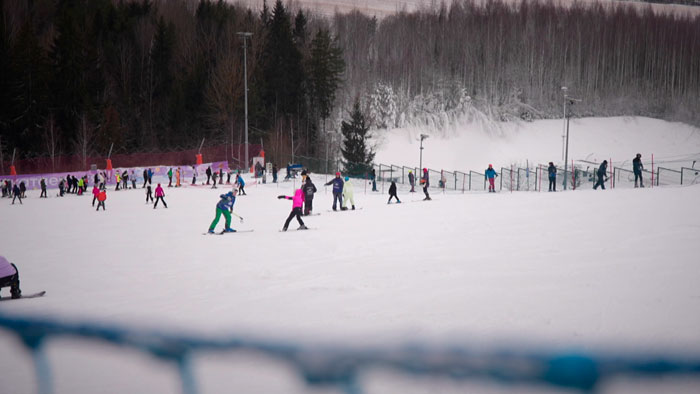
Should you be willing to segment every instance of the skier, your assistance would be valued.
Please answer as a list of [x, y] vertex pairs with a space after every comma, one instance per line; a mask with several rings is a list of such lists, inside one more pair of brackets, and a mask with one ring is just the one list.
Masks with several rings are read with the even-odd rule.
[[336, 177], [324, 185], [327, 186], [332, 184], [333, 186], [332, 193], [333, 191], [333, 201], [332, 210], [337, 211], [336, 204], [337, 202], [342, 208], [343, 204], [341, 198], [344, 186], [344, 182], [340, 176], [341, 176], [340, 172], [336, 172]]
[[371, 176], [370, 177], [372, 184], [372, 191], [374, 192], [378, 191], [376, 185], [376, 170], [373, 168], [371, 172]]
[[143, 176], [144, 182], [142, 188], [145, 188], [148, 180], [148, 170], [144, 168], [143, 172]]
[[556, 176], [557, 170], [553, 163], [554, 162], [549, 162], [548, 172], [549, 180], [549, 192], [556, 192]]
[[490, 163], [488, 168], [485, 172], [485, 179], [488, 179], [489, 184], [488, 191], [491, 192], [495, 192], [495, 184], [494, 186], [495, 178], [499, 176], [493, 168], [492, 163], [491, 165]]
[[221, 185], [223, 182], [223, 170], [220, 166], [219, 175], [219, 184]]
[[99, 193], [97, 197], [98, 201], [98, 205], [96, 209], [96, 211], [99, 211], [100, 205], [103, 209], [103, 212], [106, 208], [105, 207], [105, 202], [107, 198], [106, 193], [106, 189], [102, 189]]
[[137, 178], [135, 174], [135, 172], [132, 168], [130, 177], [131, 179], [132, 185], [132, 189], [136, 189]]
[[633, 161], [633, 170], [635, 178], [635, 186], [633, 187], [637, 188], [638, 187], [637, 183], [639, 179], [639, 187], [644, 188], [642, 174], [642, 170], [644, 169], [643, 165], [641, 161], [641, 155], [642, 154], [638, 153]]
[[314, 193], [318, 191], [315, 186], [312, 182], [309, 176], [307, 174], [306, 180], [302, 188], [304, 191], [305, 198], [304, 211], [304, 215], [307, 216], [311, 214], [313, 209], [313, 203]]
[[[159, 199], [163, 204], [167, 209], [167, 205], [163, 198], [164, 198], [165, 194], [163, 188], [162, 188], [160, 183], [158, 183], [156, 188], [155, 191], [156, 198], [154, 206], [154, 209], [156, 209]], [[150, 190], [150, 185], [149, 188]]]
[[207, 177], [207, 181], [206, 184], [209, 185], [210, 183], [211, 178], [212, 174], [211, 168], [212, 167], [208, 166], [205, 172]]
[[94, 185], [92, 192], [93, 196], [92, 204], [93, 208], [95, 206], [95, 202], [98, 198], [98, 196], [100, 192], [100, 190], [97, 185]]
[[233, 190], [225, 194], [220, 195], [220, 200], [216, 206], [216, 215], [209, 228], [208, 233], [213, 234], [215, 228], [219, 221], [222, 214], [224, 215], [225, 219], [225, 228], [223, 231], [224, 233], [229, 232], [234, 232], [237, 230], [230, 228], [231, 222], [231, 214], [236, 198], [237, 190]]
[[277, 164], [273, 164], [272, 173], [273, 179], [273, 183], [277, 183], [277, 177], [278, 169], [276, 165]]
[[604, 184], [607, 179], [606, 175], [607, 173], [607, 160], [604, 160], [600, 166], [596, 173], [598, 179], [596, 183], [592, 189], [597, 190], [597, 187], [600, 186], [602, 190], [605, 190], [605, 186]]
[[350, 177], [345, 176], [345, 182], [343, 188], [343, 202], [341, 210], [347, 210], [347, 203], [348, 199], [351, 202], [352, 210], [355, 210], [354, 197], [354, 193], [353, 186], [349, 178]]
[[237, 175], [236, 178], [236, 183], [238, 186], [238, 192], [243, 195], [246, 195], [246, 193], [244, 189], [245, 183], [245, 182], [239, 170]]
[[121, 187], [125, 190], [129, 189], [128, 188], [128, 180], [129, 178], [128, 171], [125, 169], [122, 174], [123, 187]]
[[226, 184], [228, 185], [230, 184], [230, 180], [233, 173], [233, 169], [232, 168], [229, 168], [228, 172], [227, 170], [227, 179]]
[[12, 299], [16, 299], [21, 297], [20, 283], [18, 270], [15, 264], [9, 262], [5, 257], [0, 255], [0, 290], [4, 287], [10, 287], [11, 297]]
[[24, 182], [25, 181], [21, 181], [19, 185], [21, 196], [22, 198], [26, 198], [26, 186]]
[[410, 192], [413, 193], [416, 191], [414, 189], [415, 185], [415, 176], [410, 169], [409, 172], [408, 177], [411, 188]]
[[152, 184], [152, 178], [154, 174], [153, 170], [150, 167], [148, 170], [148, 181], [149, 185]]
[[146, 196], [146, 203], [150, 203], [149, 202], [150, 199], [150, 202], [154, 202], [151, 185], [147, 185]]
[[217, 179], [217, 173], [218, 172], [214, 171], [212, 173], [213, 184], [212, 188], [215, 189], [216, 189]]
[[46, 182], [44, 178], [42, 178], [40, 183], [41, 189], [41, 193], [40, 198], [47, 198], [47, 187]]
[[302, 211], [302, 207], [305, 199], [304, 192], [301, 188], [296, 190], [293, 197], [282, 195], [278, 196], [278, 199], [284, 199], [293, 200], [293, 208], [286, 221], [282, 230], [283, 231], [287, 231], [290, 221], [296, 216], [298, 223], [299, 221], [300, 226], [297, 230], [304, 230], [308, 229], [301, 218]]
[[172, 183], [173, 173], [172, 168], [169, 168], [169, 170], [167, 174], [169, 179], [169, 182], [168, 187], [172, 187]]
[[115, 191], [118, 191], [120, 187], [121, 181], [121, 176], [119, 172], [117, 170], [116, 179], [116, 184]]
[[59, 183], [59, 196], [62, 197], [64, 196], [65, 190], [65, 182], [62, 178]]
[[392, 199], [392, 198], [396, 198], [397, 202], [397, 203], [401, 203], [397, 195], [397, 187], [395, 181], [392, 180], [389, 189], [389, 194], [390, 196], [388, 201], [387, 204], [390, 204]]
[[427, 169], [428, 168], [423, 168], [423, 175], [420, 181], [420, 183], [424, 185], [423, 189], [425, 196], [424, 201], [428, 200], [432, 200], [431, 199], [428, 192], [429, 184], [429, 173]]
[[20, 187], [15, 183], [13, 187], [13, 196], [12, 204], [16, 203], [15, 202], [15, 199], [19, 198], [19, 201], [22, 206], [22, 200]]
[[192, 184], [193, 185], [197, 184], [196, 183], [197, 171], [195, 166], [192, 166], [193, 173]]
[[181, 170], [179, 166], [176, 170], [176, 186], [174, 187], [181, 187]]
[[82, 178], [81, 177], [78, 181], [78, 194], [79, 196], [83, 194], [84, 184], [84, 179]]

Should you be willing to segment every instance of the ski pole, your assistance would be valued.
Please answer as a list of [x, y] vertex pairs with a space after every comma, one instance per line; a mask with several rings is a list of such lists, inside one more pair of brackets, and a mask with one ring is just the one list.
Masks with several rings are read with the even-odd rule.
[[231, 213], [231, 214], [239, 218], [242, 223], [244, 221], [243, 217], [242, 217], [239, 215], [232, 212]]

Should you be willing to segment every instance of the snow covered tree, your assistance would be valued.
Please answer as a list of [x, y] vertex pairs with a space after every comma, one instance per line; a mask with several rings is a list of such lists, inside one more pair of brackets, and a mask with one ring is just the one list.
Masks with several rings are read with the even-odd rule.
[[366, 123], [365, 116], [361, 113], [359, 100], [356, 100], [354, 104], [350, 123], [343, 121], [341, 125], [341, 131], [344, 138], [342, 152], [345, 173], [351, 176], [364, 176], [371, 168], [375, 153], [367, 145], [369, 128]]
[[397, 105], [397, 98], [391, 86], [385, 84], [379, 83], [375, 88], [373, 93], [370, 96], [370, 120], [372, 125], [378, 129], [386, 129], [395, 127], [398, 114]]

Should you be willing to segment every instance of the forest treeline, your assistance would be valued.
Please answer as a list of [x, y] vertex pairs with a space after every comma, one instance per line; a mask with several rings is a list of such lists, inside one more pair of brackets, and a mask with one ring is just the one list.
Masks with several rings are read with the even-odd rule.
[[115, 152], [182, 149], [196, 147], [205, 138], [206, 144], [243, 143], [244, 117], [243, 32], [253, 33], [247, 43], [247, 61], [250, 143], [261, 143], [276, 160], [288, 160], [293, 146], [296, 155], [325, 156], [330, 143], [339, 147], [340, 126], [358, 99], [371, 127], [393, 127], [477, 110], [497, 120], [562, 117], [562, 86], [582, 101], [575, 106], [576, 116], [643, 115], [700, 124], [700, 16], [656, 13], [650, 9], [622, 5], [578, 4], [562, 7], [550, 2], [453, 1], [379, 19], [356, 12], [325, 17], [279, 1], [251, 10], [232, 2], [201, 0], [3, 0], [0, 11], [0, 152], [6, 161], [15, 148], [21, 157], [69, 154], [106, 155], [112, 145]]

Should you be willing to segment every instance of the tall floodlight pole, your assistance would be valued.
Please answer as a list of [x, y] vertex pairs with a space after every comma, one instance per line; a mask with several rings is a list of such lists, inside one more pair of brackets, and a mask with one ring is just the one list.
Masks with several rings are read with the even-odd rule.
[[429, 137], [429, 136], [425, 134], [421, 134], [420, 137], [420, 155], [419, 170], [422, 171], [422, 152], [424, 148], [423, 147], [423, 140]]
[[245, 122], [245, 170], [248, 171], [249, 161], [248, 136], [248, 102], [247, 95], [248, 97], [247, 78], [247, 39], [253, 35], [249, 32], [238, 32], [237, 34], [243, 37], [244, 59], [244, 100]]
[[561, 88], [564, 94], [564, 113], [566, 124], [566, 135], [565, 150], [565, 154], [564, 158], [565, 168], [563, 186], [563, 190], [567, 189], [568, 156], [569, 134], [569, 115], [567, 109], [568, 93], [567, 95], [568, 88], [565, 86]]

